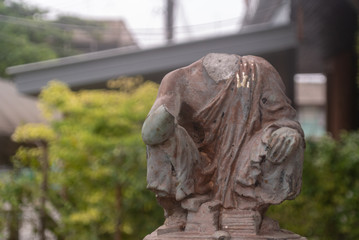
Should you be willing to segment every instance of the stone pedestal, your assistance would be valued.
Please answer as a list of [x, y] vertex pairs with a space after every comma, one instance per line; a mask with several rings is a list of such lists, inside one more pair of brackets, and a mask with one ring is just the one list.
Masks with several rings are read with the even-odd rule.
[[188, 212], [186, 227], [175, 229], [170, 227], [162, 226], [151, 234], [146, 236], [144, 240], [201, 240], [270, 240], [306, 240], [306, 238], [286, 230], [280, 229], [279, 224], [275, 221], [267, 217], [262, 218], [260, 214], [256, 211], [249, 210], [227, 209], [221, 209], [219, 203], [204, 203], [197, 212]]
[[220, 221], [221, 225], [221, 229], [228, 232], [229, 233], [233, 236], [234, 235], [238, 232], [242, 234], [249, 235], [247, 236], [253, 235], [253, 236], [258, 234], [261, 221], [261, 217], [259, 213], [255, 211], [243, 210], [228, 210], [224, 209], [221, 214]]
[[219, 231], [212, 234], [204, 235], [196, 233], [185, 232], [177, 233], [171, 233], [159, 236], [158, 237], [155, 231], [151, 234], [146, 236], [145, 240], [185, 240], [183, 239], [190, 240], [216, 240], [214, 239], [223, 240], [307, 240], [306, 238], [301, 236], [285, 230], [281, 230], [280, 232], [256, 235], [255, 236], [251, 235], [241, 235], [231, 236], [228, 234], [222, 233], [225, 231]]

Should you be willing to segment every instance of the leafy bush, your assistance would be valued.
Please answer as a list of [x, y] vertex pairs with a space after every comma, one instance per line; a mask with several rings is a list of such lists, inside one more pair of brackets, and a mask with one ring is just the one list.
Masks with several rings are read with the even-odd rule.
[[269, 215], [280, 222], [282, 227], [293, 231], [314, 240], [320, 239], [325, 240], [355, 240], [359, 239], [359, 145], [359, 132], [354, 132], [350, 133], [344, 133], [338, 142], [327, 136], [317, 141], [311, 140], [307, 141], [307, 146], [305, 154], [302, 192], [300, 196], [293, 201], [287, 201], [278, 206], [272, 206], [269, 212]]
[[[73, 92], [63, 83], [53, 82], [40, 93], [40, 100], [44, 115], [48, 119], [49, 125], [29, 124], [18, 128], [13, 136], [14, 140], [34, 144], [35, 148], [24, 147], [20, 148], [14, 159], [16, 174], [12, 173], [6, 178], [1, 178], [0, 195], [10, 196], [2, 201], [11, 204], [11, 209], [15, 209], [21, 212], [21, 206], [30, 205], [39, 210], [40, 218], [42, 215], [39, 199], [46, 198], [46, 228], [51, 230], [59, 239], [77, 240], [86, 239], [140, 239], [150, 232], [163, 221], [163, 213], [157, 205], [155, 198], [146, 188], [146, 159], [145, 146], [142, 141], [140, 132], [143, 122], [153, 103], [156, 96], [158, 86], [154, 83], [146, 82], [134, 89], [123, 89], [126, 91], [104, 90], [89, 90], [77, 92]], [[34, 180], [26, 182], [22, 181], [25, 170], [31, 173]], [[44, 184], [45, 175], [49, 175], [46, 186], [39, 184]], [[57, 219], [53, 218], [56, 214], [61, 216]], [[51, 211], [48, 205], [54, 207]], [[13, 188], [10, 193], [5, 192]]]

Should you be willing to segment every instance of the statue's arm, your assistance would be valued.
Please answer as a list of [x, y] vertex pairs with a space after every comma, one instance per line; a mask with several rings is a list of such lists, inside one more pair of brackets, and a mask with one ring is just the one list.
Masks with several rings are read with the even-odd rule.
[[277, 78], [268, 78], [269, 82], [265, 85], [265, 89], [262, 93], [260, 104], [260, 110], [265, 119], [265, 127], [262, 138], [262, 142], [264, 143], [266, 151], [266, 159], [273, 163], [281, 163], [296, 153], [304, 150], [305, 144], [303, 131], [299, 123], [295, 119], [296, 113], [294, 109], [291, 105], [290, 100], [285, 96], [283, 83], [278, 75]]
[[150, 145], [155, 145], [160, 144], [167, 140], [173, 135], [176, 123], [176, 119], [178, 115], [181, 102], [181, 98], [180, 94], [181, 90], [181, 74], [177, 71], [167, 74], [160, 85], [158, 96], [150, 112], [143, 125], [142, 130], [142, 137], [145, 144]]
[[166, 105], [161, 105], [150, 114], [145, 121], [142, 128], [142, 138], [146, 145], [154, 145], [159, 144], [167, 140], [173, 134], [175, 126], [175, 119], [173, 115], [169, 113], [165, 106]]
[[266, 159], [274, 163], [281, 163], [289, 157], [298, 150], [303, 150], [303, 144], [304, 140], [302, 135], [300, 134], [298, 130], [290, 127], [281, 127], [273, 131], [270, 131], [262, 137], [262, 141], [266, 146]]

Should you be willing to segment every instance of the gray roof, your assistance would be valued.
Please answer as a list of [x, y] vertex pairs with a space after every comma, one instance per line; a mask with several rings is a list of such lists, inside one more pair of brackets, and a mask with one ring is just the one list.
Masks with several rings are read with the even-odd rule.
[[12, 134], [17, 126], [26, 123], [34, 123], [41, 122], [42, 120], [40, 112], [37, 106], [37, 102], [35, 98], [26, 96], [18, 92], [17, 91], [13, 83], [0, 79], [0, 136], [8, 136]]
[[147, 79], [158, 81], [162, 78], [164, 73], [168, 72], [177, 68], [185, 66], [211, 52], [230, 53], [244, 55], [250, 54], [257, 55], [289, 49], [295, 49], [297, 42], [295, 32], [292, 25], [271, 26], [262, 25], [259, 27], [251, 28], [236, 34], [178, 44], [174, 44], [152, 49], [139, 50], [135, 48], [115, 49], [41, 62], [7, 68], [7, 72], [12, 75], [19, 91], [30, 94], [38, 94], [42, 87], [50, 81], [55, 79], [63, 81], [73, 88], [78, 88], [87, 87], [91, 85], [101, 84], [105, 86], [106, 81], [123, 76], [143, 75]]

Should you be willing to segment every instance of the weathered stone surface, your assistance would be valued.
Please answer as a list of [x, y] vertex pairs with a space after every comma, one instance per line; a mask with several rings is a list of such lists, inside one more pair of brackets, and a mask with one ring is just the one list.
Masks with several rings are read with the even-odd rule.
[[144, 239], [149, 240], [172, 239], [231, 239], [235, 240], [250, 239], [306, 239], [298, 235], [280, 229], [278, 223], [265, 216], [266, 209], [273, 204], [278, 204], [287, 199], [293, 199], [300, 193], [304, 142], [303, 130], [295, 119], [295, 112], [285, 94], [284, 86], [276, 70], [265, 60], [258, 57], [221, 54], [210, 54], [188, 66], [174, 71], [166, 75], [161, 84], [158, 96], [143, 126], [142, 133], [148, 152], [148, 170], [147, 174], [148, 188], [155, 192], [159, 204], [164, 208], [166, 220], [165, 224]]
[[244, 234], [249, 236], [252, 235], [258, 235], [261, 222], [261, 216], [257, 211], [249, 210], [240, 210], [238, 209], [232, 210], [223, 209], [220, 217], [221, 229], [222, 229], [232, 234], [235, 234], [236, 232], [240, 232], [240, 234]]
[[155, 113], [150, 115], [146, 120], [143, 126], [142, 137], [143, 140], [146, 144], [151, 145], [159, 144], [166, 140], [173, 133], [174, 129], [174, 118], [166, 109], [164, 105], [163, 105], [156, 109]]
[[236, 55], [220, 54], [215, 54], [211, 53], [206, 56], [203, 60], [203, 65], [206, 70], [206, 71], [211, 78], [217, 82], [221, 81], [222, 80], [226, 80], [233, 76], [238, 70], [239, 67], [238, 63], [239, 59]]
[[207, 202], [203, 204], [202, 204], [197, 211], [193, 212], [194, 211], [188, 211], [187, 220], [185, 230], [185, 232], [194, 232], [203, 233], [216, 232], [219, 228], [219, 221], [220, 203], [218, 202]]
[[294, 233], [286, 232], [285, 231], [277, 233], [273, 233], [265, 235], [247, 236], [248, 235], [236, 236], [232, 236], [228, 233], [224, 231], [219, 231], [210, 235], [206, 234], [190, 233], [186, 232], [178, 233], [174, 233], [158, 236], [157, 237], [155, 232], [145, 237], [146, 240], [181, 240], [185, 239], [190, 240], [212, 240], [216, 239], [221, 240], [278, 240], [306, 240], [306, 238]]

